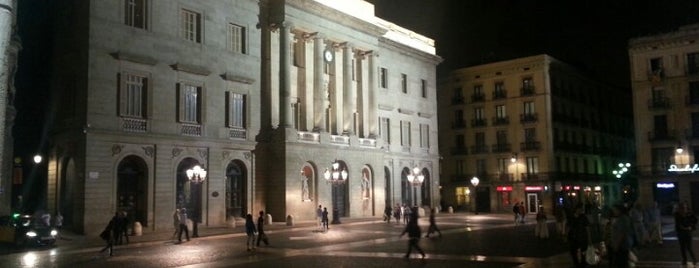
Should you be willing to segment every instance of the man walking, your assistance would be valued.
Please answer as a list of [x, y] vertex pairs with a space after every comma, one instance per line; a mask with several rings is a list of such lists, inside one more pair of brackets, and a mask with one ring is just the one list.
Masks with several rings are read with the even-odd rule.
[[257, 247], [261, 246], [260, 245], [260, 241], [263, 241], [267, 247], [269, 244], [268, 239], [265, 233], [263, 228], [264, 224], [264, 211], [259, 211], [259, 216], [257, 222], [257, 228], [258, 234], [257, 243]]
[[187, 222], [188, 217], [186, 212], [186, 208], [182, 208], [181, 210], [180, 208], [179, 219], [179, 228], [178, 239], [178, 243], [182, 243], [182, 235], [183, 231], [186, 235], [187, 242], [188, 241], [190, 240], [188, 229], [186, 224]]
[[316, 211], [317, 221], [318, 223], [318, 227], [321, 228], [323, 227], [323, 223], [322, 214], [323, 212], [322, 207], [323, 206], [319, 205]]

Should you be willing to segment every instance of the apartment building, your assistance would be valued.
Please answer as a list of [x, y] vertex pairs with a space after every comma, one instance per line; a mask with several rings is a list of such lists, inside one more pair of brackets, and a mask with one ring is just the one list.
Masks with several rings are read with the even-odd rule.
[[148, 232], [172, 228], [171, 215], [176, 208], [187, 208], [193, 221], [206, 227], [233, 224], [246, 214], [264, 210], [276, 221], [315, 219], [315, 208], [322, 206], [333, 212], [338, 224], [343, 217], [379, 217], [387, 204], [403, 203], [429, 207], [439, 204], [439, 157], [437, 139], [436, 65], [442, 60], [436, 55], [433, 40], [374, 16], [374, 5], [364, 1], [299, 0], [183, 1], [123, 0], [119, 1], [61, 1], [52, 9], [56, 14], [52, 87], [56, 109], [49, 166], [48, 209], [61, 211], [69, 228], [85, 233], [97, 233], [115, 211], [125, 211]]
[[620, 162], [627, 163], [633, 155], [633, 148], [630, 101], [623, 92], [590, 78], [571, 66], [548, 55], [526, 57], [453, 70], [440, 84], [440, 150], [442, 158], [443, 205], [458, 209], [481, 212], [511, 211], [512, 205], [523, 201], [528, 213], [536, 213], [542, 205], [549, 212], [554, 205], [595, 204], [599, 206], [607, 205], [621, 198], [619, 191], [621, 184], [612, 173]]
[[687, 202], [695, 209], [699, 204], [699, 168], [696, 162], [699, 152], [699, 46], [696, 42], [699, 38], [699, 23], [680, 27], [676, 31], [636, 38], [629, 40], [628, 48], [633, 98], [638, 174], [638, 193], [639, 201], [647, 205], [657, 201], [665, 214], [671, 213], [674, 205], [680, 202]]

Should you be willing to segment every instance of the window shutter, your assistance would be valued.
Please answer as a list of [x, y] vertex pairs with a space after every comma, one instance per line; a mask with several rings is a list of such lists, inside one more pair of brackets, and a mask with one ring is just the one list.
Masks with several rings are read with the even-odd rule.
[[183, 86], [181, 83], [177, 83], [176, 86], [176, 98], [177, 96], [176, 102], [177, 102], [176, 107], [177, 121], [181, 123], [184, 119], [184, 93]]
[[203, 111], [203, 87], [200, 87], [200, 86], [196, 88], [197, 90], [197, 95], [196, 102], [197, 100], [196, 107], [196, 119], [197, 123], [202, 124], [202, 120], [203, 116], [202, 117]]
[[225, 92], [225, 126], [227, 127], [231, 127], [232, 125], [232, 94], [230, 91], [226, 91], [228, 92]]
[[242, 109], [242, 115], [241, 113], [242, 121], [242, 127], [245, 129], [247, 129], [247, 103], [248, 95], [244, 94], [246, 95], [241, 96], [243, 97], [242, 102], [243, 100]]
[[121, 78], [123, 77], [121, 73], [117, 73], [116, 77], [117, 81], [117, 116], [121, 116], [122, 114], [126, 109], [126, 102], [125, 93], [126, 89], [125, 80]]
[[202, 37], [201, 39], [202, 33], [202, 25], [203, 23], [202, 18], [200, 13], [196, 13], [196, 31], [195, 29], [196, 41], [198, 43], [202, 43]]
[[141, 105], [141, 117], [145, 119], [146, 118], [148, 118], [149, 112], [148, 114], [149, 109], [149, 105], [148, 104], [149, 100], [148, 96], [149, 96], [148, 90], [149, 92], [149, 83], [148, 85], [149, 79], [144, 77], [142, 81], [141, 100], [142, 104]]

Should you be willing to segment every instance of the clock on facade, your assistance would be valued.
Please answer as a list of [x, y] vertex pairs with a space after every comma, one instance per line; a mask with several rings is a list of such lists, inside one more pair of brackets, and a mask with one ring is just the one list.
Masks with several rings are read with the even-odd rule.
[[333, 53], [329, 50], [325, 50], [324, 54], [324, 58], [326, 62], [331, 62], [333, 59]]

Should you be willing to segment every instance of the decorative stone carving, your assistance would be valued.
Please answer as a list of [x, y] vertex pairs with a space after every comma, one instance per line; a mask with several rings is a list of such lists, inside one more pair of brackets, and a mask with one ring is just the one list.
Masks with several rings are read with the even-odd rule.
[[183, 150], [184, 149], [178, 148], [173, 148], [172, 151], [172, 158], [175, 158], [180, 155]]
[[252, 156], [251, 152], [247, 152], [243, 153], [244, 157], [247, 161], [250, 161], [252, 157]]
[[145, 146], [141, 148], [144, 150], [144, 154], [147, 156], [152, 158], [154, 154], [154, 147], [152, 146]]
[[228, 159], [230, 156], [230, 152], [228, 151], [222, 151], [222, 160]]
[[199, 156], [203, 159], [206, 160], [208, 160], [208, 153], [207, 149], [198, 149]]
[[125, 145], [115, 144], [112, 147], [111, 152], [112, 150], [112, 156], [114, 156], [120, 153], [121, 153], [122, 150], [124, 146]]

